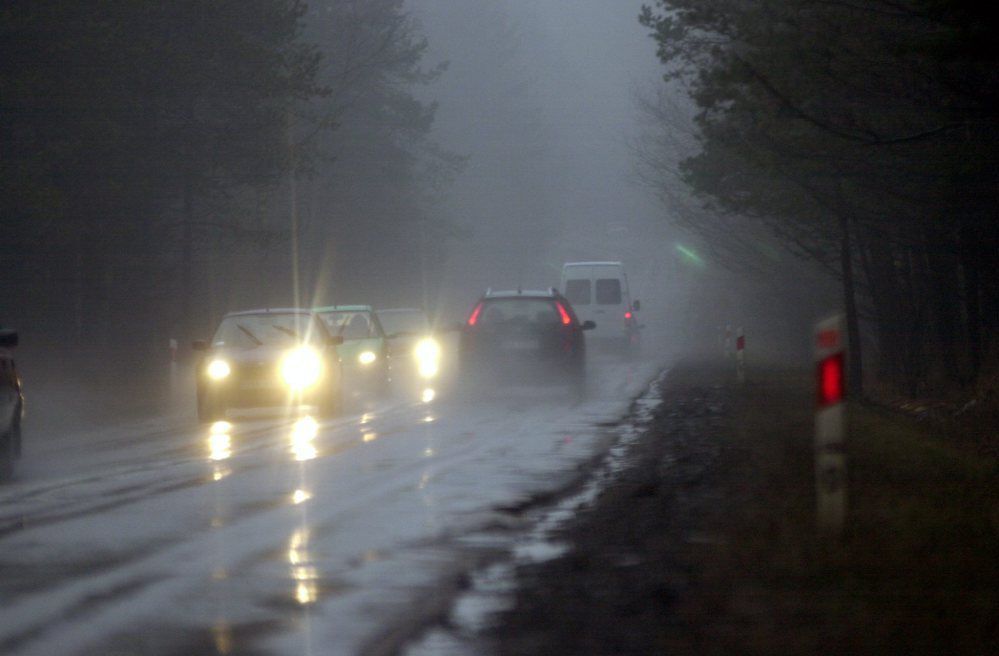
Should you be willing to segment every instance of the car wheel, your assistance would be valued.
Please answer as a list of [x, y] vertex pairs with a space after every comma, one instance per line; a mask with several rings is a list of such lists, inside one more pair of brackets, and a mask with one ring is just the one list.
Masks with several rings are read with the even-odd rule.
[[18, 460], [22, 455], [22, 435], [20, 422], [21, 410], [19, 407], [12, 430], [12, 434], [14, 446], [14, 455]]
[[209, 423], [225, 419], [226, 406], [217, 400], [207, 398], [199, 395], [198, 399], [197, 410], [198, 420], [203, 423]]
[[11, 428], [2, 436], [0, 436], [0, 481], [6, 481], [13, 477], [15, 454], [16, 424], [12, 424]]
[[390, 387], [391, 381], [388, 367], [385, 367], [377, 385], [377, 396], [382, 399], [387, 398], [390, 393]]

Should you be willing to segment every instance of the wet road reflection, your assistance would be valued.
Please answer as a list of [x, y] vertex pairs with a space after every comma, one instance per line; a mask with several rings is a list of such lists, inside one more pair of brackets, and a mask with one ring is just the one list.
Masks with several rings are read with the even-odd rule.
[[231, 436], [232, 424], [226, 421], [217, 421], [210, 426], [208, 440], [209, 456], [211, 460], [216, 461], [226, 460], [231, 457], [232, 453], [231, 448]]
[[305, 416], [296, 420], [292, 427], [290, 443], [291, 452], [296, 461], [302, 462], [315, 459], [318, 454], [313, 442], [318, 432], [318, 424], [315, 419], [309, 416]]

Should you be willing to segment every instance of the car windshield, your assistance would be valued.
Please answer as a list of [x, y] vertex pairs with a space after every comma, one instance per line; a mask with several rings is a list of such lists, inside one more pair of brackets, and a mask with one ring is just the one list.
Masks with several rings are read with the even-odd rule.
[[321, 330], [309, 315], [298, 313], [268, 313], [227, 316], [220, 324], [211, 342], [215, 347], [252, 348], [265, 345], [270, 346], [280, 346], [302, 343], [317, 345], [322, 341]]
[[381, 324], [387, 335], [404, 333], [413, 334], [425, 334], [430, 332], [430, 323], [422, 310], [396, 310], [378, 311], [377, 315]]
[[340, 335], [346, 340], [366, 339], [379, 336], [369, 311], [334, 311], [319, 315], [334, 335]]
[[557, 325], [560, 323], [560, 316], [555, 305], [550, 299], [540, 298], [510, 298], [488, 300], [485, 304], [478, 320], [478, 325], [486, 328], [496, 328], [537, 327]]

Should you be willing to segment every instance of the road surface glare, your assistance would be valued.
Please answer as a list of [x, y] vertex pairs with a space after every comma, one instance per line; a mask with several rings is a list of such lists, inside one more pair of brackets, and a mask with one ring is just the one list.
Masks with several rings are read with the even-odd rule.
[[187, 413], [82, 433], [71, 433], [30, 441], [16, 481], [0, 488], [0, 654], [358, 653], [415, 605], [426, 603], [426, 592], [461, 568], [459, 539], [497, 521], [497, 510], [560, 488], [601, 447], [601, 424], [617, 419], [664, 363], [592, 356], [588, 400], [574, 404], [557, 388], [502, 389], [492, 398], [468, 402], [397, 398], [358, 407], [340, 418], [320, 422], [310, 417], [250, 414], [202, 427]]

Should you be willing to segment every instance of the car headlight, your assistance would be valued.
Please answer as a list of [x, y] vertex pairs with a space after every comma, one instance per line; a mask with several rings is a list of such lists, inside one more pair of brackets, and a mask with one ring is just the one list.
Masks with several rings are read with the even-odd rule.
[[373, 363], [377, 358], [376, 354], [371, 351], [362, 351], [358, 357], [358, 361], [363, 365], [367, 365]]
[[421, 376], [425, 378], [430, 378], [437, 375], [440, 365], [441, 349], [437, 341], [431, 338], [424, 338], [417, 343], [414, 351], [418, 366], [418, 371]]
[[313, 349], [302, 347], [290, 351], [284, 358], [281, 365], [281, 375], [286, 384], [293, 389], [303, 389], [318, 383], [322, 373], [322, 359]]
[[214, 380], [221, 380], [229, 376], [231, 372], [231, 366], [224, 360], [220, 359], [216, 359], [211, 361], [206, 369], [207, 376]]

